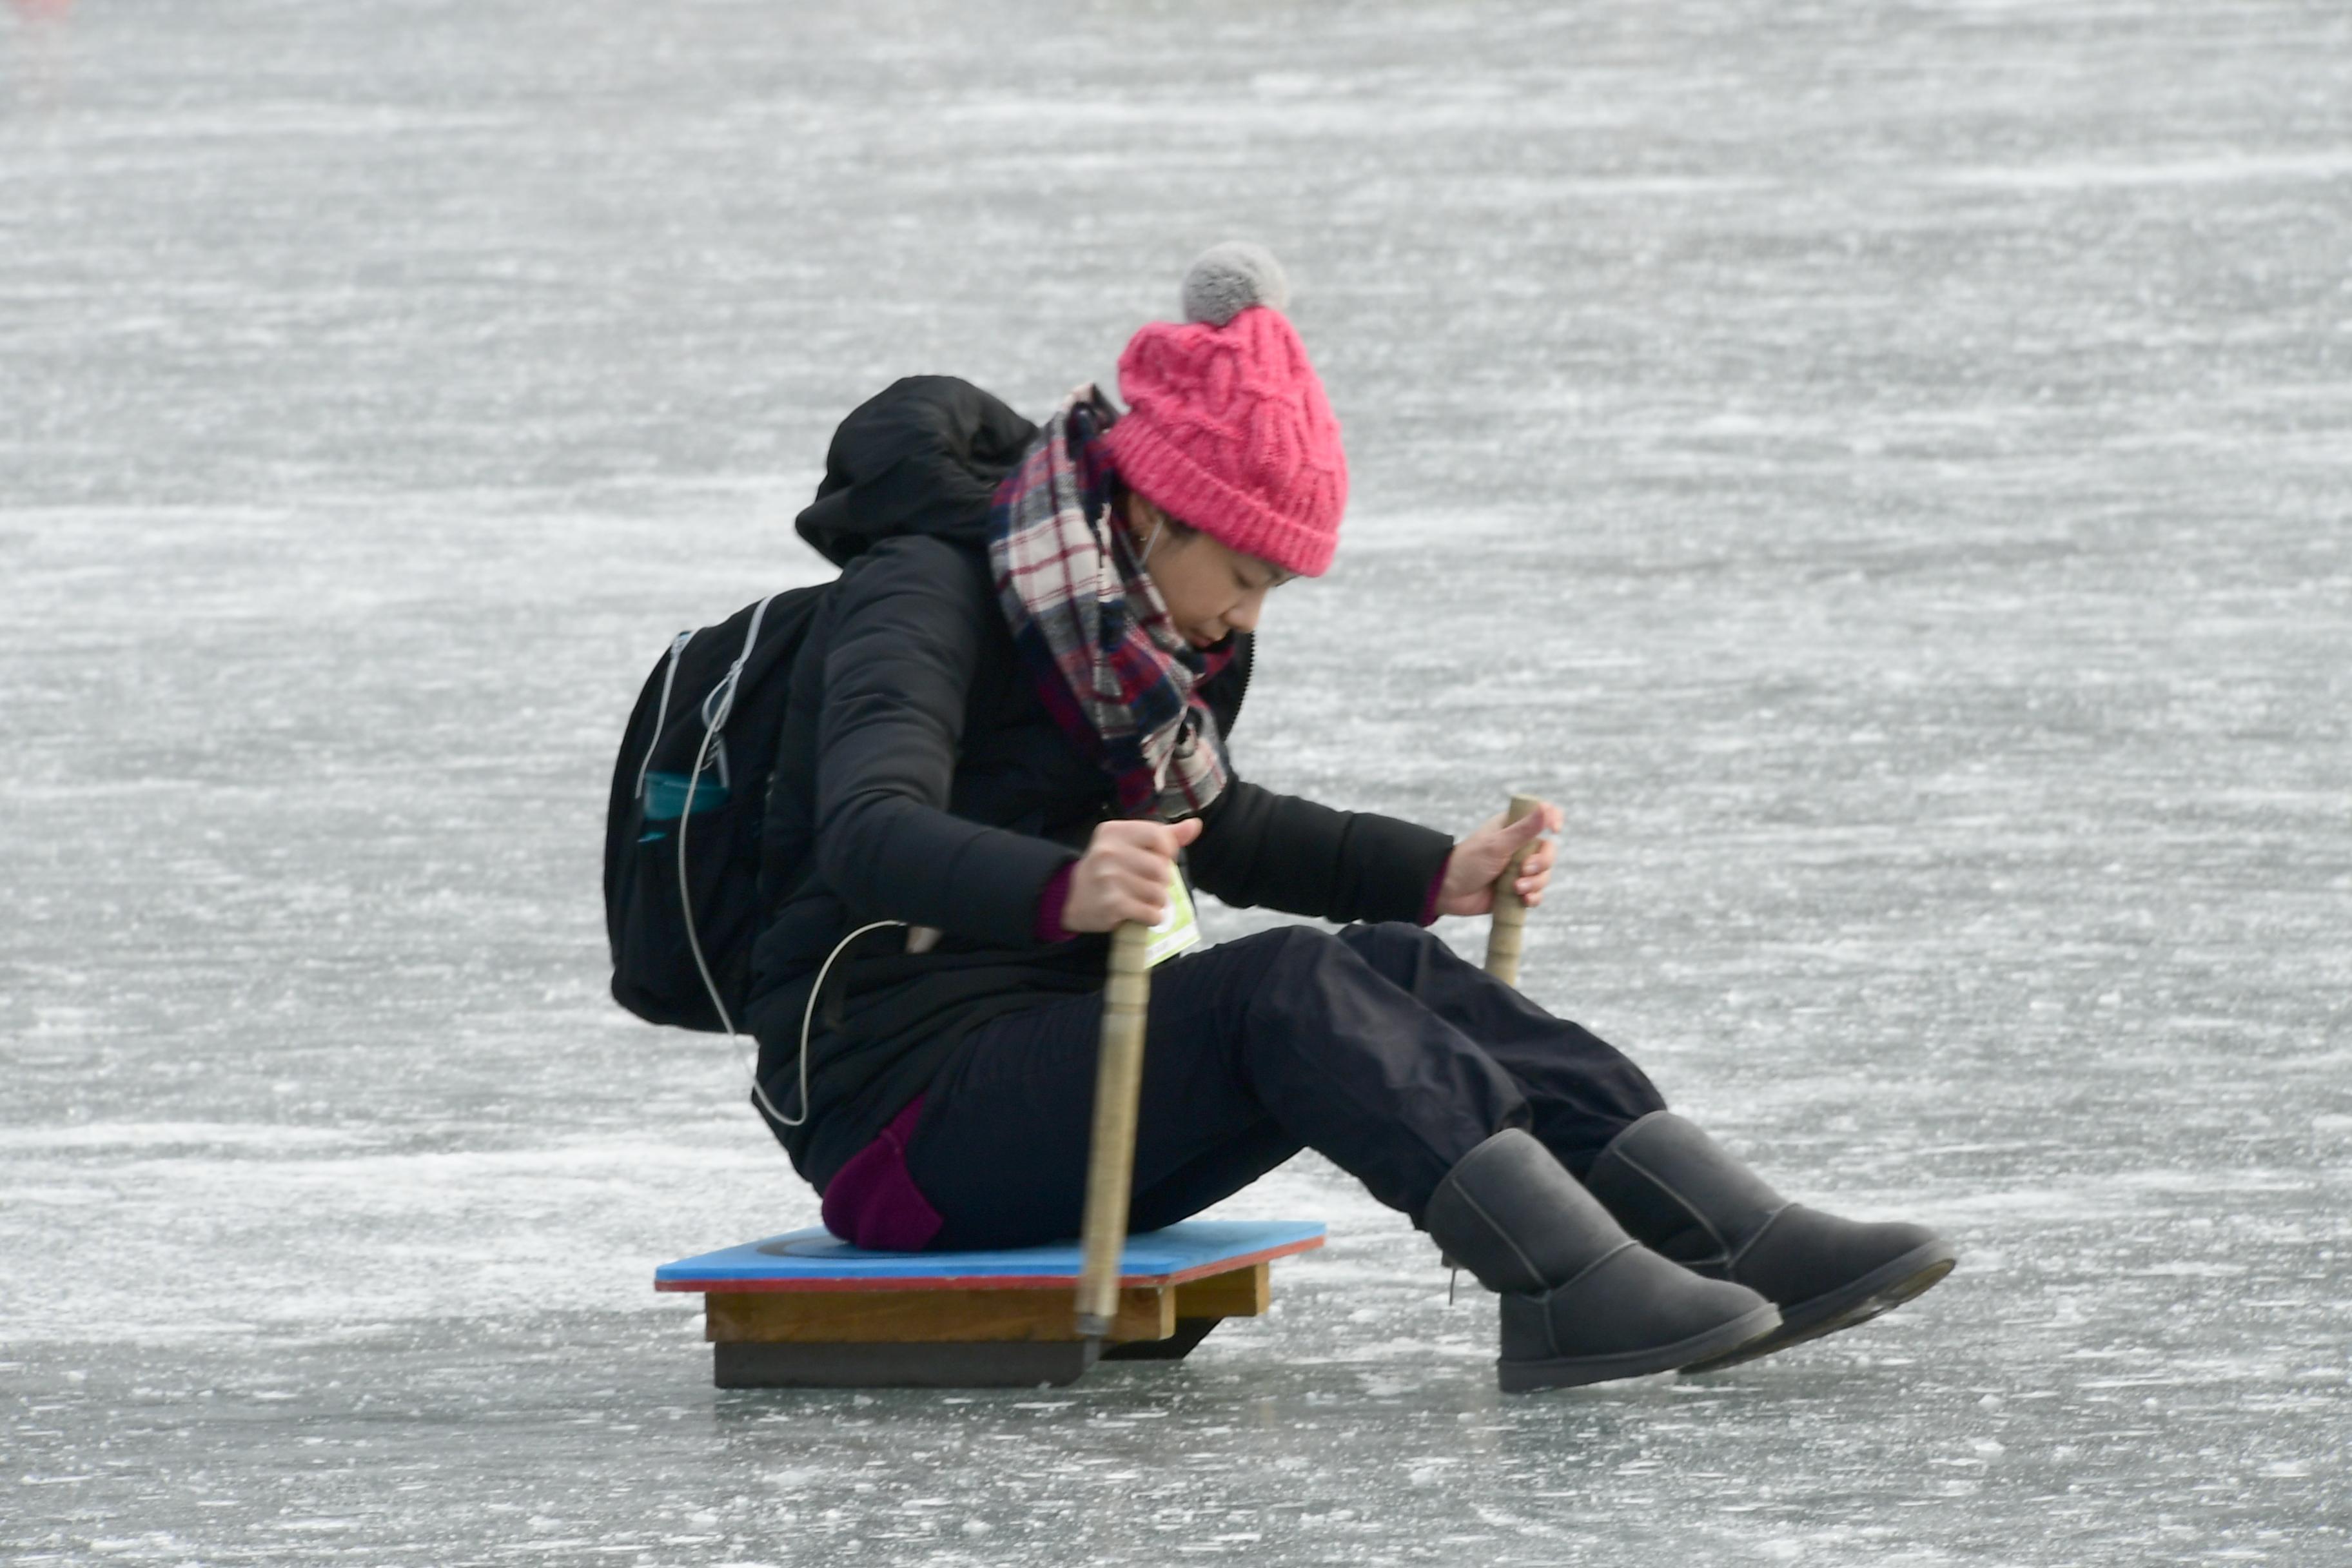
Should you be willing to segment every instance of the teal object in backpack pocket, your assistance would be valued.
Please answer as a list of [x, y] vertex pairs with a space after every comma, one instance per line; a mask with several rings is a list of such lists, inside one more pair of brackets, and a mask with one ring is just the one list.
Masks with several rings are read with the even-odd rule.
[[[651, 771], [646, 776], [643, 816], [646, 823], [674, 822], [687, 813], [691, 775]], [[706, 775], [691, 790], [692, 812], [697, 816], [724, 806], [730, 799], [729, 785]], [[644, 833], [638, 842], [649, 842], [667, 836], [663, 830]]]

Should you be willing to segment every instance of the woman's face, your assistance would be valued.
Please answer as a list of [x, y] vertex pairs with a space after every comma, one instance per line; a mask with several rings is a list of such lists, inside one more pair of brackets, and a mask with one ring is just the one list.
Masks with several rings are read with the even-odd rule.
[[1128, 492], [1127, 525], [1176, 627], [1195, 647], [1206, 647], [1233, 632], [1255, 631], [1266, 594], [1293, 574], [1265, 560], [1231, 549], [1204, 531], [1169, 528], [1165, 515], [1139, 493]]

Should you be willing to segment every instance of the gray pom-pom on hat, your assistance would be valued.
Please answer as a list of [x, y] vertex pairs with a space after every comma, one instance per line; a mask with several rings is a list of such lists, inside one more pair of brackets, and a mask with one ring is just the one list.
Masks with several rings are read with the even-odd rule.
[[1185, 320], [1222, 327], [1244, 310], [1260, 304], [1285, 312], [1290, 299], [1287, 279], [1278, 262], [1265, 247], [1246, 241], [1228, 241], [1210, 247], [1193, 261], [1184, 279], [1181, 297]]

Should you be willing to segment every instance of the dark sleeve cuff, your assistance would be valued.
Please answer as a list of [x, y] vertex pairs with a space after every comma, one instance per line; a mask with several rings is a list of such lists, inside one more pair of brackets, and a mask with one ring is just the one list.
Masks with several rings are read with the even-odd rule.
[[1445, 861], [1442, 862], [1428, 882], [1421, 912], [1415, 923], [1425, 928], [1432, 924], [1438, 916], [1438, 905], [1446, 871], [1450, 864], [1450, 852]]
[[1066, 907], [1076, 860], [1066, 862], [1048, 881], [1038, 896], [1034, 921], [1034, 934], [1037, 942], [1050, 944], [1070, 940], [1077, 934], [1063, 926], [1061, 917]]
[[1342, 857], [1349, 868], [1343, 877], [1344, 892], [1328, 918], [1370, 921], [1412, 920], [1424, 925], [1435, 918], [1434, 891], [1441, 885], [1455, 843], [1450, 836], [1419, 825], [1370, 813], [1349, 813]]
[[1188, 857], [1199, 887], [1232, 906], [1266, 907], [1341, 921], [1427, 921], [1433, 917], [1430, 889], [1441, 879], [1454, 847], [1450, 836], [1412, 823], [1370, 813], [1345, 813], [1299, 797], [1278, 795], [1236, 779], [1203, 816], [1204, 827]]

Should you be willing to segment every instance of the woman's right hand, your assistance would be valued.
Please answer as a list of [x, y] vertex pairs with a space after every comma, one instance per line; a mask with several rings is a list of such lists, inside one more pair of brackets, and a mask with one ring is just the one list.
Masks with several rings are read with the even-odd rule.
[[1202, 823], [1196, 817], [1172, 825], [1140, 819], [1107, 820], [1095, 827], [1087, 848], [1074, 868], [1060, 921], [1070, 931], [1107, 932], [1129, 921], [1150, 926], [1166, 917], [1171, 868], [1178, 851], [1199, 837]]

